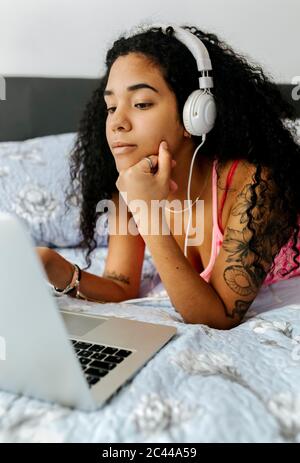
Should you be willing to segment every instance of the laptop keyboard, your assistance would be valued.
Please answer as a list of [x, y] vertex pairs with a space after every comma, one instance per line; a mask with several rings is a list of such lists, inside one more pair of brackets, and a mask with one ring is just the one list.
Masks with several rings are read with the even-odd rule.
[[71, 339], [76, 354], [80, 362], [90, 388], [91, 387], [96, 384], [126, 358], [132, 353], [132, 351], [109, 346], [90, 343], [73, 339]]

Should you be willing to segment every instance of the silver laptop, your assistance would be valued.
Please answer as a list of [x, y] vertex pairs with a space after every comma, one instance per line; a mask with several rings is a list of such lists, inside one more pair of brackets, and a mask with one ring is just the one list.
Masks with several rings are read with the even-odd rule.
[[10, 214], [0, 213], [0, 289], [1, 293], [0, 312], [0, 389], [84, 410], [93, 410], [102, 405], [175, 335], [176, 328], [169, 326], [135, 321], [115, 317], [93, 316], [67, 312], [59, 309], [49, 290], [46, 273], [34, 248], [34, 243], [27, 229], [20, 220]]

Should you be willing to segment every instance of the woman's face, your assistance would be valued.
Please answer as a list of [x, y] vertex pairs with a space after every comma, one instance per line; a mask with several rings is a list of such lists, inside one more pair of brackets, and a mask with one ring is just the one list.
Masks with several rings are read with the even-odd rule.
[[[107, 141], [116, 163], [117, 171], [128, 168], [136, 163], [149, 154], [158, 154], [159, 145], [162, 140], [166, 140], [174, 159], [181, 148], [184, 141], [184, 128], [179, 119], [175, 94], [169, 89], [158, 67], [152, 65], [145, 55], [134, 53], [119, 57], [112, 66], [109, 75], [104, 97], [108, 111], [106, 122], [106, 133]], [[117, 142], [134, 146], [117, 148], [113, 146]]]

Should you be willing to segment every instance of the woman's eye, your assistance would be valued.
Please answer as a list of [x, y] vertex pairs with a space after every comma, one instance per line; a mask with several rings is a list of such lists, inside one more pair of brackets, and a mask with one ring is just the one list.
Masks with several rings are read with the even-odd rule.
[[[144, 108], [152, 106], [152, 103], [139, 103], [134, 106], [136, 107], [142, 107], [139, 109], [144, 109]], [[115, 107], [110, 107], [106, 109], [107, 113], [111, 113], [113, 109], [114, 111], [115, 109]]]
[[153, 105], [150, 103], [139, 103], [134, 106], [138, 106], [149, 107]]

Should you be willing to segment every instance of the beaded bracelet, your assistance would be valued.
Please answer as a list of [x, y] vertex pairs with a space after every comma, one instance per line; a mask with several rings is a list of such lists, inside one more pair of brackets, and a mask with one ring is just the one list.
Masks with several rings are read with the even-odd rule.
[[68, 294], [75, 288], [77, 289], [79, 285], [79, 282], [81, 278], [81, 270], [77, 264], [73, 264], [74, 268], [74, 272], [70, 283], [63, 289], [56, 288], [54, 285], [54, 289], [56, 293], [56, 295], [60, 296]]

